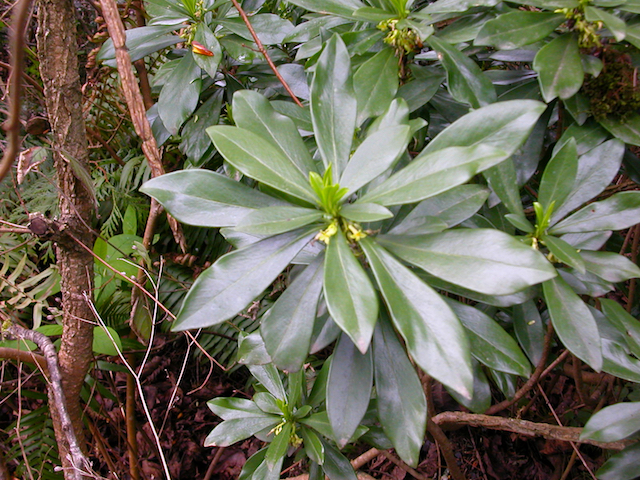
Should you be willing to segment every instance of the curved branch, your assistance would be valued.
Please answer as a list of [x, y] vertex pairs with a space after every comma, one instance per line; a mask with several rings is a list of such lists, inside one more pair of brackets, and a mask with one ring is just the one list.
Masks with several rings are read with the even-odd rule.
[[46, 373], [48, 373], [48, 366], [45, 358], [41, 355], [33, 352], [21, 350], [13, 348], [4, 347], [0, 347], [0, 358], [4, 359], [13, 360], [34, 364], [38, 366]]

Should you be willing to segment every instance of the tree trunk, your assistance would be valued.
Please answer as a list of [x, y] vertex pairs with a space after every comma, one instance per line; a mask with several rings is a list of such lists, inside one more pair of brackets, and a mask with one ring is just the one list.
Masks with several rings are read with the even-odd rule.
[[[59, 360], [65, 395], [67, 399], [70, 417], [81, 446], [83, 437], [82, 409], [79, 394], [92, 358], [93, 315], [85, 299], [85, 293], [91, 298], [94, 260], [90, 253], [80, 247], [78, 241], [92, 249], [93, 236], [89, 227], [94, 209], [93, 197], [81, 180], [81, 170], [88, 172], [88, 153], [86, 132], [82, 111], [82, 96], [78, 68], [75, 12], [71, 0], [38, 0], [38, 30], [37, 39], [40, 68], [49, 120], [54, 138], [54, 159], [58, 178], [60, 214], [59, 222], [62, 227], [62, 235], [56, 245], [57, 261], [61, 277], [61, 284], [63, 315], [63, 330]], [[52, 407], [55, 431], [64, 468], [70, 466], [67, 458], [68, 446]]]

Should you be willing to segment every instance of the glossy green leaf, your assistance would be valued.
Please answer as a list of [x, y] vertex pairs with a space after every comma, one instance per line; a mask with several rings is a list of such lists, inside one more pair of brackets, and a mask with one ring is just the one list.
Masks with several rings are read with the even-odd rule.
[[236, 230], [246, 233], [256, 235], [273, 235], [293, 230], [321, 220], [323, 216], [322, 212], [318, 210], [300, 207], [288, 206], [273, 206], [251, 211], [235, 226]]
[[248, 459], [243, 466], [239, 476], [238, 475], [238, 480], [254, 480], [254, 474], [258, 468], [262, 466], [267, 449], [268, 448], [263, 448], [257, 452]]
[[298, 430], [303, 441], [305, 452], [312, 461], [320, 465], [324, 464], [324, 447], [317, 434], [312, 430], [303, 426]]
[[277, 400], [271, 393], [265, 392], [259, 392], [253, 395], [253, 401], [263, 412], [276, 415], [282, 415], [282, 411], [279, 405]]
[[201, 82], [201, 72], [200, 68], [196, 63], [191, 52], [187, 52], [167, 79], [160, 93], [158, 101], [158, 113], [165, 127], [172, 135], [176, 135], [180, 127], [195, 110], [197, 106], [200, 94]]
[[545, 168], [540, 185], [538, 196], [538, 201], [544, 208], [548, 208], [555, 201], [555, 207], [560, 207], [564, 201], [570, 194], [577, 174], [578, 166], [577, 145], [575, 139], [571, 138], [553, 156]]
[[322, 256], [320, 255], [299, 274], [282, 294], [267, 313], [262, 317], [260, 331], [268, 351], [274, 363], [280, 368], [286, 371], [298, 371], [308, 356], [319, 297], [322, 290], [323, 280]]
[[267, 364], [265, 365], [249, 365], [248, 367], [252, 375], [276, 398], [283, 401], [286, 400], [286, 394], [279, 371], [277, 369], [273, 364]]
[[355, 203], [353, 204], [349, 204], [343, 205], [340, 211], [341, 216], [347, 219], [358, 222], [373, 222], [382, 220], [393, 217], [393, 213], [385, 207], [374, 203]]
[[581, 273], [585, 273], [585, 263], [577, 250], [562, 239], [549, 235], [543, 235], [542, 240], [554, 257], [561, 262], [575, 269]]
[[481, 311], [477, 309], [452, 300], [446, 300], [467, 331], [467, 336], [471, 345], [471, 354], [481, 363], [492, 369], [525, 377], [529, 377], [531, 373], [530, 364], [516, 342], [497, 322]]
[[556, 155], [558, 151], [572, 139], [576, 142], [577, 152], [581, 156], [600, 145], [609, 137], [605, 129], [596, 122], [592, 120], [581, 125], [575, 124], [570, 125], [564, 132], [561, 137], [555, 145], [553, 149], [553, 155]]
[[640, 324], [636, 318], [631, 315], [618, 303], [612, 300], [601, 298], [602, 311], [607, 318], [623, 336], [624, 340], [636, 357], [640, 357]]
[[327, 383], [327, 412], [334, 435], [334, 439], [339, 448], [343, 448], [355, 432], [368, 408], [373, 384], [373, 368], [372, 357], [370, 348], [365, 354], [360, 353], [347, 335], [342, 334], [336, 345]]
[[293, 0], [288, 2], [301, 7], [307, 10], [338, 15], [351, 19], [354, 12], [359, 9], [365, 7], [366, 5], [357, 0]]
[[142, 192], [154, 198], [160, 203], [178, 220], [188, 224], [207, 227], [215, 227], [234, 226], [247, 214], [256, 209], [282, 203], [258, 191], [224, 176], [207, 170], [190, 169], [163, 175], [147, 181], [141, 188]]
[[[126, 30], [126, 39], [125, 44], [130, 56], [132, 62], [136, 61], [154, 52], [183, 41], [182, 37], [168, 34], [183, 27], [183, 25], [177, 24], [173, 25], [157, 25], [140, 27]], [[101, 48], [96, 58], [97, 61], [102, 61], [105, 65], [116, 68], [116, 59], [115, 49], [112, 39], [108, 38]]]
[[218, 66], [223, 56], [221, 47], [214, 33], [203, 23], [199, 23], [195, 35], [194, 40], [204, 46], [213, 55], [199, 54], [195, 48], [193, 51], [194, 62], [212, 78], [216, 77]]
[[451, 309], [439, 295], [385, 250], [368, 238], [359, 241], [371, 267], [395, 326], [404, 339], [408, 350], [414, 360], [424, 371], [441, 382], [467, 397], [471, 396], [473, 379], [470, 360], [468, 340], [460, 323]]
[[264, 413], [253, 401], [241, 398], [229, 397], [218, 397], [208, 401], [207, 404], [211, 411], [223, 419], [228, 420], [250, 417], [264, 417]]
[[582, 300], [561, 277], [557, 277], [542, 284], [547, 307], [555, 330], [563, 344], [574, 354], [598, 372], [602, 367], [602, 358], [600, 337], [596, 323], [591, 313]]
[[215, 146], [225, 159], [229, 163], [246, 175], [285, 193], [306, 201], [315, 202], [316, 197], [306, 178], [291, 159], [282, 154], [279, 149], [263, 138], [252, 132], [238, 127], [226, 126], [214, 126], [207, 129], [207, 132], [213, 141]]
[[236, 361], [241, 364], [250, 365], [262, 365], [273, 362], [266, 350], [263, 339], [258, 332], [252, 332], [251, 334], [247, 334], [244, 332], [240, 332], [238, 338], [238, 349], [236, 355]]
[[632, 480], [637, 478], [638, 470], [638, 466], [640, 463], [640, 443], [636, 443], [612, 455], [596, 473], [598, 480]]
[[334, 35], [326, 44], [323, 51], [318, 60], [311, 85], [311, 115], [318, 146], [325, 168], [333, 164], [334, 181], [339, 178], [348, 161], [356, 122], [357, 108], [357, 102], [353, 88], [350, 57], [344, 42], [339, 35]]
[[418, 463], [420, 451], [424, 442], [427, 409], [426, 400], [421, 383], [412, 364], [407, 357], [403, 347], [399, 341], [395, 332], [387, 320], [381, 320], [374, 333], [373, 342], [373, 348], [378, 417], [385, 433], [392, 442], [397, 454], [408, 464], [415, 467]]
[[476, 145], [468, 147], [451, 147], [435, 152], [420, 155], [407, 166], [370, 190], [360, 200], [364, 202], [378, 203], [388, 206], [417, 202], [444, 192], [454, 187], [466, 182], [478, 173], [504, 160], [509, 155], [503, 150], [486, 145]]
[[447, 72], [447, 86], [449, 91], [454, 98], [460, 102], [469, 104], [473, 108], [478, 108], [495, 102], [497, 97], [493, 85], [488, 77], [484, 75], [482, 71], [474, 61], [453, 46], [432, 36], [428, 41], [437, 54]]
[[376, 292], [369, 278], [349, 247], [346, 237], [339, 227], [337, 233], [331, 238], [326, 250], [324, 270], [324, 294], [328, 310], [336, 324], [347, 334], [362, 353], [367, 351], [378, 315], [378, 301]]
[[513, 307], [513, 315], [512, 317], [516, 336], [522, 348], [527, 355], [529, 359], [534, 365], [538, 365], [542, 358], [545, 330], [543, 323], [535, 303], [531, 299]]
[[474, 40], [474, 45], [489, 45], [501, 50], [510, 50], [534, 43], [547, 37], [561, 24], [566, 20], [564, 15], [557, 13], [526, 11], [515, 11], [500, 15], [496, 18], [485, 23]]
[[324, 447], [325, 453], [325, 461], [322, 467], [324, 473], [328, 476], [330, 480], [357, 480], [357, 477], [348, 459], [344, 456], [336, 449], [332, 445], [321, 438], [321, 441]]
[[271, 471], [279, 460], [281, 463], [284, 456], [285, 456], [289, 445], [289, 441], [292, 430], [292, 424], [288, 422], [282, 426], [282, 430], [276, 435], [274, 437], [267, 450], [264, 461], [265, 461], [267, 466]]
[[[93, 328], [93, 334], [92, 351], [96, 354], [102, 354], [116, 356], [122, 351], [123, 353], [122, 342], [118, 333], [112, 327], [106, 326], [98, 326]], [[108, 333], [104, 330], [108, 330]]]
[[485, 145], [506, 151], [506, 158], [514, 154], [519, 147], [524, 143], [540, 116], [546, 108], [544, 104], [531, 100], [512, 100], [490, 105], [476, 110], [460, 118], [444, 130], [429, 143], [421, 155], [424, 155], [453, 146], [462, 146]]
[[[250, 17], [251, 24], [260, 41], [265, 45], [273, 45], [282, 43], [285, 37], [292, 32], [294, 28], [293, 24], [289, 21], [277, 15], [268, 13], [260, 13]], [[217, 18], [215, 23], [218, 23], [246, 40], [253, 41], [253, 37], [240, 17], [232, 18]]]
[[478, 292], [490, 295], [505, 295], [514, 293], [552, 278], [556, 275], [555, 270], [541, 254], [525, 244], [498, 230], [484, 229], [459, 229], [430, 235], [404, 236], [383, 235], [379, 237], [380, 243], [401, 258], [444, 280]]
[[602, 22], [615, 38], [616, 41], [620, 42], [626, 37], [626, 25], [623, 19], [597, 7], [590, 6], [586, 6], [585, 11], [585, 19], [590, 22]]
[[309, 172], [316, 171], [315, 165], [292, 119], [277, 112], [265, 96], [251, 90], [240, 90], [233, 95], [233, 117], [237, 126], [247, 130], [267, 140], [278, 149], [281, 154], [285, 155], [300, 172], [304, 178], [308, 178]]
[[517, 181], [517, 173], [512, 159], [507, 159], [499, 164], [488, 169], [482, 173], [493, 191], [512, 215], [516, 216], [521, 222], [526, 220], [523, 209]]
[[205, 439], [204, 444], [207, 447], [226, 447], [252, 436], [262, 430], [276, 426], [282, 419], [278, 416], [262, 414], [263, 416], [255, 416], [226, 420], [219, 424]]
[[251, 480], [279, 480], [283, 462], [284, 456], [279, 457], [270, 469], [269, 465], [266, 460], [266, 453], [270, 449], [267, 447], [263, 461], [259, 464], [250, 477]]
[[640, 402], [630, 402], [626, 403], [620, 403], [606, 407], [593, 415], [586, 424], [580, 436], [581, 439], [590, 439], [603, 442], [610, 442], [622, 440], [630, 436], [640, 430]]
[[410, 137], [410, 128], [404, 125], [378, 130], [365, 139], [363, 143], [358, 147], [350, 159], [343, 172], [338, 183], [341, 187], [348, 188], [350, 193], [355, 192], [394, 166], [406, 148]]
[[210, 138], [206, 133], [206, 129], [210, 126], [218, 124], [222, 106], [223, 90], [219, 89], [210, 98], [200, 105], [194, 114], [186, 123], [181, 133], [181, 142], [179, 146], [180, 150], [188, 157], [191, 164], [196, 167], [200, 167], [212, 157], [215, 151]]
[[474, 378], [473, 387], [473, 393], [471, 398], [466, 398], [460, 395], [456, 392], [447, 388], [447, 390], [454, 400], [468, 409], [472, 412], [477, 413], [484, 413], [491, 405], [492, 397], [491, 390], [491, 386], [481, 366], [477, 361], [473, 360], [473, 374]]
[[610, 252], [605, 252], [582, 250], [580, 254], [584, 262], [587, 271], [591, 272], [607, 281], [616, 283], [625, 281], [634, 278], [640, 278], [640, 268], [629, 259], [621, 255]]
[[361, 124], [367, 118], [380, 115], [386, 110], [398, 89], [398, 61], [392, 48], [385, 48], [358, 67], [354, 75], [353, 79], [358, 108], [357, 124]]
[[479, 185], [462, 185], [430, 198], [419, 203], [401, 222], [394, 226], [389, 233], [394, 234], [409, 233], [422, 226], [425, 222], [424, 218], [437, 218], [443, 221], [446, 227], [453, 227], [464, 221], [478, 211], [489, 196], [490, 192], [486, 187]]
[[555, 206], [551, 221], [552, 225], [562, 218], [567, 214], [599, 194], [610, 184], [619, 171], [624, 153], [624, 143], [617, 139], [613, 139], [597, 146], [579, 157], [577, 171], [571, 191], [562, 204]]
[[533, 64], [534, 70], [538, 72], [541, 91], [546, 102], [550, 102], [557, 97], [564, 99], [568, 98], [577, 93], [583, 83], [584, 75], [579, 49], [577, 37], [570, 33], [566, 33], [548, 43], [536, 54]]
[[553, 234], [576, 233], [597, 231], [620, 230], [635, 225], [640, 217], [640, 192], [636, 191], [616, 193], [605, 200], [589, 204], [556, 225], [548, 231]]
[[635, 146], [640, 146], [640, 114], [634, 114], [623, 120], [612, 117], [608, 117], [604, 119], [599, 120], [599, 123], [614, 136], [618, 139]]
[[215, 325], [233, 317], [249, 304], [253, 299], [263, 292], [291, 261], [295, 256], [311, 239], [312, 233], [305, 231], [294, 231], [265, 239], [238, 250], [229, 253], [221, 257], [198, 277], [189, 291], [176, 320], [171, 327], [176, 331]]

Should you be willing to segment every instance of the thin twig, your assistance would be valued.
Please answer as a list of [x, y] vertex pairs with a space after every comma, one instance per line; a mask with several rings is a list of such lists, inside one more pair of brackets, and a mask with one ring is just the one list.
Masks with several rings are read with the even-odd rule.
[[46, 360], [42, 355], [30, 351], [26, 351], [7, 347], [0, 347], [0, 358], [13, 360], [35, 364], [42, 369], [45, 373], [48, 372], [48, 368]]
[[301, 102], [293, 92], [287, 82], [282, 76], [268, 54], [266, 50], [251, 24], [248, 17], [237, 0], [231, 0], [234, 6], [242, 18], [259, 50], [263, 55], [269, 66], [272, 70], [287, 92], [299, 107], [303, 107]]
[[427, 430], [431, 435], [440, 447], [451, 476], [455, 480], [466, 480], [466, 477], [458, 465], [454, 454], [452, 445], [438, 424], [432, 421], [440, 415], [428, 420], [427, 423]]
[[10, 34], [11, 64], [11, 72], [9, 82], [9, 100], [10, 110], [8, 119], [4, 125], [4, 129], [7, 134], [7, 145], [0, 163], [0, 183], [4, 179], [10, 170], [17, 156], [20, 142], [19, 137], [19, 133], [21, 125], [20, 120], [23, 62], [24, 56], [23, 41], [24, 43], [23, 35], [30, 13], [31, 0], [18, 0], [14, 6], [13, 27]]

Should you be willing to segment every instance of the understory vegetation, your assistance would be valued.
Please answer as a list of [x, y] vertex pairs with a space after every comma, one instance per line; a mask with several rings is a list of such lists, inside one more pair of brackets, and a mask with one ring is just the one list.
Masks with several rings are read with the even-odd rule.
[[[81, 2], [2, 2], [0, 62], [3, 124], [0, 205], [0, 478], [261, 479], [572, 479], [633, 480], [640, 472], [640, 298], [638, 292], [640, 237], [640, 3], [636, 0], [154, 0]], [[46, 41], [66, 38], [72, 64]], [[78, 28], [54, 33], [56, 12]]]

